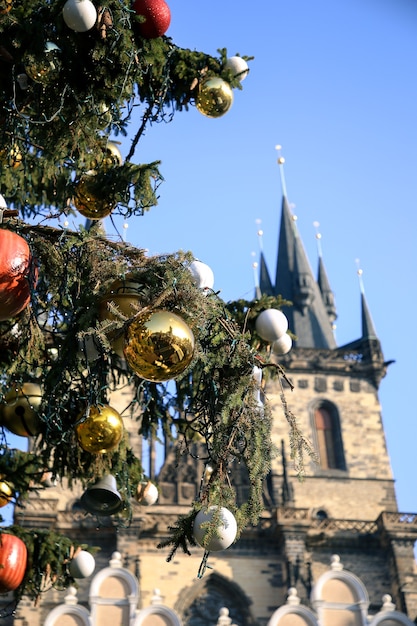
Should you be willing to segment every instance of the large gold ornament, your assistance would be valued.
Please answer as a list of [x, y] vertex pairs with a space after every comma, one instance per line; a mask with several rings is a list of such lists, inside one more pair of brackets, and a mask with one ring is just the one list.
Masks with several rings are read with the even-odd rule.
[[176, 378], [187, 368], [193, 357], [195, 341], [192, 331], [180, 316], [165, 310], [156, 310], [145, 320], [141, 319], [135, 320], [128, 326], [124, 351], [125, 358], [130, 368], [142, 378], [154, 382], [162, 382]]
[[13, 4], [12, 0], [0, 0], [0, 14], [5, 14], [9, 12], [12, 8]]
[[24, 384], [9, 391], [5, 396], [5, 403], [0, 406], [0, 418], [1, 424], [14, 434], [25, 437], [37, 436], [41, 429], [41, 422], [38, 416], [38, 412], [42, 399], [42, 390], [39, 384], [33, 383], [24, 383]]
[[59, 76], [62, 64], [61, 61], [61, 52], [57, 45], [52, 42], [47, 42], [43, 53], [35, 56], [29, 55], [24, 59], [25, 72], [33, 81], [45, 85], [50, 84], [57, 80]]
[[0, 477], [0, 509], [10, 503], [13, 497], [14, 493], [13, 488], [10, 483], [6, 481], [3, 477]]
[[196, 106], [199, 111], [207, 117], [216, 118], [220, 117], [223, 115], [229, 110], [233, 103], [233, 91], [229, 84], [220, 77], [208, 77], [200, 84], [196, 98]]
[[22, 154], [18, 145], [14, 143], [9, 149], [5, 148], [0, 151], [0, 162], [6, 166], [16, 169], [22, 164], [23, 158]]
[[[108, 304], [112, 302], [116, 305], [122, 314], [128, 318], [130, 318], [138, 311], [138, 307], [140, 303], [140, 295], [143, 287], [129, 276], [127, 276], [123, 279], [116, 280], [110, 287], [109, 290], [101, 300], [98, 313], [100, 321], [107, 320], [113, 321], [118, 318], [109, 310]], [[125, 343], [125, 336], [116, 331], [107, 335], [113, 350], [122, 358], [124, 358], [123, 350]]]
[[104, 218], [111, 214], [117, 203], [111, 198], [100, 196], [100, 192], [97, 188], [97, 184], [95, 180], [94, 174], [87, 174], [78, 181], [75, 194], [73, 201], [75, 206], [81, 215], [91, 220], [99, 220]]
[[82, 449], [93, 454], [104, 454], [116, 448], [122, 439], [124, 430], [123, 421], [119, 413], [114, 409], [108, 405], [90, 406], [88, 416], [76, 425], [76, 433], [78, 441]]

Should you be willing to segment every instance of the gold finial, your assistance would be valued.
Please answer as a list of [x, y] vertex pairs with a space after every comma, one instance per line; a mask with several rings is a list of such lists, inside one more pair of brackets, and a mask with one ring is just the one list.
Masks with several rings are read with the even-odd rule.
[[363, 277], [363, 271], [360, 267], [360, 260], [357, 258], [355, 261], [357, 268], [357, 273], [359, 280], [360, 288], [362, 295], [364, 292], [364, 285], [362, 275]]
[[280, 167], [280, 174], [282, 191], [284, 196], [287, 197], [285, 178], [283, 168], [285, 161], [284, 157], [282, 157], [280, 153], [281, 153], [282, 146], [278, 144], [275, 147], [279, 154], [278, 160], [277, 161]]
[[[259, 243], [260, 250], [263, 251], [263, 242], [262, 238], [264, 233], [262, 229], [258, 228], [257, 232]], [[255, 221], [258, 226], [260, 226], [262, 222], [262, 220], [258, 218]]]
[[322, 236], [318, 229], [320, 225], [321, 224], [317, 221], [314, 221], [313, 224], [316, 230], [316, 234], [315, 236], [317, 241], [317, 245], [318, 253], [319, 257], [322, 257], [322, 253], [321, 240]]
[[[258, 274], [258, 264], [255, 260], [252, 264], [253, 273], [255, 290], [257, 295], [257, 298], [260, 294], [260, 286]], [[256, 252], [252, 252], [250, 256], [255, 257], [256, 256]]]

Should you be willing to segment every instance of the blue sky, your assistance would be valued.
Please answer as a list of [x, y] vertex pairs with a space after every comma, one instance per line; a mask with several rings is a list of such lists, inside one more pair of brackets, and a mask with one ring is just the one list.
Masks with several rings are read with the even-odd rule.
[[[225, 301], [254, 296], [253, 262], [259, 257], [258, 228], [263, 230], [263, 249], [271, 272], [274, 276], [281, 203], [281, 186], [275, 146], [281, 144], [288, 198], [298, 217], [298, 227], [314, 272], [317, 266], [316, 220], [319, 224], [324, 259], [338, 311], [336, 339], [340, 346], [361, 336], [360, 295], [356, 258], [362, 270], [366, 296], [386, 360], [395, 359], [380, 387], [383, 420], [396, 483], [399, 508], [402, 512], [417, 512], [416, 467], [417, 414], [415, 397], [417, 340], [414, 328], [416, 303], [417, 167], [417, 5], [412, 0], [267, 0], [259, 3], [187, 0], [168, 0], [173, 20], [167, 33], [177, 45], [217, 55], [217, 49], [227, 47], [228, 53], [255, 56], [241, 91], [235, 91], [234, 104], [226, 115], [218, 119], [206, 118], [195, 109], [176, 114], [172, 123], [152, 126], [140, 143], [133, 162], [141, 163], [159, 160], [165, 181], [161, 186], [159, 205], [144, 216], [128, 220], [127, 240], [153, 254], [189, 250], [213, 269], [216, 287]], [[124, 139], [120, 151], [126, 156], [131, 143]], [[139, 123], [139, 117], [132, 125], [132, 136]], [[122, 221], [117, 220], [118, 229], [123, 232]]]

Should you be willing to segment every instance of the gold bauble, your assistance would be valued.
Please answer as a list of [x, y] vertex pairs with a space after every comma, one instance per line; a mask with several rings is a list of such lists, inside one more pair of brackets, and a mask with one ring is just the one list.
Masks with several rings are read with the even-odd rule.
[[[104, 454], [116, 448], [119, 444], [123, 436], [124, 429], [122, 417], [116, 410], [107, 405], [101, 405], [97, 406], [91, 406], [87, 417], [76, 425], [76, 433], [78, 441], [82, 449], [93, 454]], [[82, 413], [79, 417], [82, 419]]]
[[156, 310], [145, 319], [134, 320], [128, 327], [124, 351], [125, 359], [132, 370], [142, 378], [154, 382], [163, 382], [177, 377], [187, 368], [193, 357], [195, 341], [191, 330], [181, 317], [169, 311], [163, 310]]
[[10, 483], [6, 481], [3, 477], [0, 477], [0, 509], [10, 503], [13, 497], [14, 493], [13, 489]]
[[24, 383], [24, 384], [9, 391], [5, 396], [5, 403], [0, 406], [0, 418], [1, 424], [14, 434], [25, 437], [37, 436], [41, 429], [41, 422], [38, 416], [38, 410], [42, 400], [42, 388], [37, 383]]
[[5, 14], [9, 12], [12, 8], [13, 4], [12, 0], [0, 0], [0, 14]]
[[199, 87], [196, 99], [196, 106], [199, 111], [207, 117], [216, 118], [220, 117], [226, 113], [229, 110], [233, 103], [233, 91], [229, 84], [220, 77], [209, 77], [202, 81]]
[[50, 84], [57, 80], [59, 76], [61, 68], [61, 52], [57, 45], [52, 42], [47, 42], [44, 50], [42, 53], [35, 56], [29, 54], [24, 60], [25, 73], [35, 82], [45, 85]]
[[97, 187], [97, 183], [93, 174], [89, 174], [84, 176], [78, 181], [75, 194], [73, 201], [75, 206], [81, 215], [91, 220], [99, 220], [106, 217], [111, 214], [117, 203], [111, 198], [100, 197], [100, 193]]
[[20, 166], [23, 160], [23, 157], [19, 147], [17, 144], [13, 144], [9, 150], [3, 148], [0, 152], [0, 161], [5, 165], [9, 167], [16, 168]]
[[[120, 312], [128, 318], [132, 317], [138, 310], [138, 306], [140, 303], [140, 295], [143, 287], [128, 275], [123, 279], [118, 279], [111, 284], [109, 290], [102, 299], [99, 306], [98, 316], [101, 321], [108, 320], [112, 321], [118, 318], [109, 310], [108, 303], [112, 302], [119, 308]], [[114, 332], [107, 335], [111, 343], [112, 349], [122, 358], [124, 358], [123, 350], [125, 343], [125, 336]]]

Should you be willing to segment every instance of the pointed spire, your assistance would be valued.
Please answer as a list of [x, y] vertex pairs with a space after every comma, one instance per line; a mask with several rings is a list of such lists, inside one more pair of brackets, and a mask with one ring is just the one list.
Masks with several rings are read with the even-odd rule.
[[283, 307], [283, 311], [288, 319], [290, 329], [296, 336], [295, 347], [334, 349], [336, 344], [332, 329], [331, 321], [318, 284], [313, 276], [305, 251], [296, 227], [296, 216], [292, 214], [287, 196], [283, 171], [284, 158], [280, 157], [278, 163], [280, 168], [281, 182], [283, 195], [282, 200], [282, 209], [279, 236], [275, 286], [273, 286], [268, 273], [266, 263], [261, 252], [261, 275], [260, 288], [262, 293], [270, 293], [271, 288], [273, 295], [281, 295], [283, 299], [291, 302], [293, 306]]
[[[366, 299], [365, 294], [363, 279], [363, 270], [358, 267], [357, 273], [359, 279], [361, 295], [361, 310], [362, 332], [362, 338], [371, 339], [377, 339], [377, 335], [375, 330], [374, 325], [369, 309]], [[355, 262], [359, 263], [358, 258]]]
[[262, 251], [260, 255], [259, 284], [259, 288], [260, 294], [262, 294], [270, 296], [274, 295], [274, 288], [271, 281], [263, 252]]
[[[316, 235], [318, 254], [318, 276], [317, 281], [323, 300], [327, 312], [332, 325], [334, 328], [334, 323], [337, 317], [334, 295], [330, 287], [330, 285], [324, 265], [321, 244], [321, 235], [318, 231]], [[317, 228], [319, 227], [319, 223], [314, 221], [313, 225]]]

